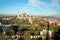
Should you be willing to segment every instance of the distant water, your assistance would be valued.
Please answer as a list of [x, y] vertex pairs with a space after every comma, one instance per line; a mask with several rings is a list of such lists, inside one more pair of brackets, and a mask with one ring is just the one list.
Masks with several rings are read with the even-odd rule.
[[41, 18], [43, 18], [54, 19], [60, 20], [60, 18], [48, 16], [41, 16]]
[[56, 18], [59, 20], [60, 20], [60, 18]]

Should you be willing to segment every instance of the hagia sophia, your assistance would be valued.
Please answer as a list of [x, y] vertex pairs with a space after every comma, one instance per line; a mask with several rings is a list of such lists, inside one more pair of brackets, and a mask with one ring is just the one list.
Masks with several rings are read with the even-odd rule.
[[28, 19], [30, 21], [28, 22], [32, 24], [32, 22], [33, 20], [31, 15], [26, 15], [28, 14], [24, 13], [20, 15], [17, 15], [17, 19], [24, 20]]

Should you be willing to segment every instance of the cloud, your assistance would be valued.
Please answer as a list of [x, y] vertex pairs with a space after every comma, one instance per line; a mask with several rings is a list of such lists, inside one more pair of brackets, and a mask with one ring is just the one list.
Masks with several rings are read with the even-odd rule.
[[45, 3], [41, 2], [37, 0], [29, 0], [29, 1], [26, 7], [32, 7], [42, 10], [40, 9], [45, 9], [42, 11], [46, 11], [44, 10], [49, 6]]
[[30, 3], [34, 4], [34, 3], [42, 6], [46, 6], [48, 4], [38, 1], [40, 0], [29, 0]]
[[56, 6], [58, 1], [59, 0], [52, 0], [52, 4]]
[[[42, 10], [40, 9], [45, 9], [43, 11], [49, 6], [45, 3], [41, 2], [38, 0], [29, 0], [27, 4], [22, 7], [25, 9], [25, 10], [29, 8], [30, 7], [36, 8]], [[21, 4], [17, 3], [12, 3], [16, 6], [21, 6]]]
[[42, 6], [47, 6], [47, 4], [39, 1], [40, 0], [29, 0], [29, 4], [30, 3], [34, 5], [40, 6], [44, 7]]
[[59, 0], [52, 0], [52, 5], [56, 7], [56, 8], [60, 8], [60, 5], [58, 4]]
[[[44, 3], [46, 2], [42, 2], [38, 0], [29, 0], [27, 4], [22, 7], [21, 4], [17, 3], [14, 3], [14, 5], [15, 5], [19, 8], [16, 10], [20, 9], [21, 11], [25, 11], [23, 12], [34, 10], [29, 8], [31, 8], [31, 7], [40, 11], [41, 9], [44, 13], [46, 10], [50, 10], [49, 7], [54, 6], [54, 7], [59, 8], [60, 6], [60, 5], [57, 4], [57, 0], [52, 0], [54, 1], [50, 0], [53, 1], [49, 4]], [[55, 5], [56, 5], [57, 6], [55, 6]]]

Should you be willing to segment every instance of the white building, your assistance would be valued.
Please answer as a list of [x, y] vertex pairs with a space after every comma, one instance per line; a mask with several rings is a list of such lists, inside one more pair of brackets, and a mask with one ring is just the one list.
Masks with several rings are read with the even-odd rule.
[[30, 24], [32, 24], [33, 19], [32, 19], [31, 15], [26, 15], [28, 14], [24, 13], [20, 15], [17, 15], [17, 19], [24, 20], [28, 19]]

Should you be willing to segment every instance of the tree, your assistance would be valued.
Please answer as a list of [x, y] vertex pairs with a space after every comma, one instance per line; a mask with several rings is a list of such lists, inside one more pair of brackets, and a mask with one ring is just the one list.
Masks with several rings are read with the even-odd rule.
[[15, 25], [11, 27], [15, 32], [15, 35], [18, 31], [18, 27], [19, 26]]
[[3, 36], [2, 38], [3, 34], [3, 30], [1, 25], [0, 27], [0, 40], [2, 40]]
[[38, 25], [43, 28], [47, 26], [43, 23], [39, 23]]
[[0, 33], [4, 32], [3, 31], [2, 26], [0, 26]]

